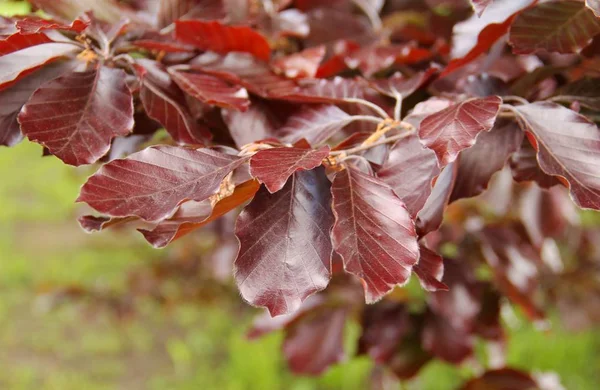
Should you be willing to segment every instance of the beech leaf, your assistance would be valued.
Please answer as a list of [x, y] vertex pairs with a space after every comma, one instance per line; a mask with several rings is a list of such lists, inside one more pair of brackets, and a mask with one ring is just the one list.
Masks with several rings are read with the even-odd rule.
[[65, 24], [52, 20], [43, 19], [38, 17], [28, 17], [16, 21], [15, 26], [19, 33], [27, 35], [32, 34], [36, 34], [44, 31], [51, 30], [71, 31], [72, 32], [80, 33], [88, 27], [90, 22], [79, 19], [74, 20], [70, 25]]
[[416, 274], [423, 289], [431, 292], [440, 291], [448, 291], [448, 286], [441, 282], [444, 271], [444, 266], [442, 257], [428, 248], [421, 245], [420, 248], [420, 258], [418, 263], [413, 268], [414, 273]]
[[393, 289], [395, 285], [406, 283], [410, 276], [412, 268], [418, 261], [419, 251], [414, 224], [405, 205], [389, 186], [379, 179], [365, 174], [354, 168], [349, 167], [337, 173], [333, 181], [332, 189], [335, 224], [331, 234], [335, 251], [342, 256], [345, 270], [359, 277], [363, 284], [367, 304], [376, 302]]
[[495, 95], [484, 98], [473, 98], [451, 106], [424, 119], [419, 126], [419, 136], [423, 144], [435, 152], [442, 167], [456, 160], [460, 151], [472, 146], [475, 142], [477, 135], [483, 131], [489, 131], [493, 126], [503, 100]]
[[254, 305], [267, 307], [272, 316], [284, 314], [297, 310], [305, 299], [312, 294], [323, 289], [328, 285], [330, 277], [332, 249], [329, 235], [333, 221], [333, 216], [330, 208], [331, 198], [328, 192], [330, 185], [322, 167], [309, 171], [299, 171], [294, 174], [281, 191], [271, 194], [264, 187], [259, 191], [251, 202], [242, 212], [238, 218], [236, 226], [236, 235], [240, 243], [240, 248], [234, 267], [235, 279], [242, 295], [247, 301]]
[[541, 188], [549, 188], [560, 184], [560, 182], [556, 176], [549, 175], [543, 172], [539, 165], [537, 158], [537, 152], [528, 140], [524, 140], [519, 150], [512, 154], [510, 158], [510, 166], [512, 173], [513, 179], [517, 182], [535, 181]]
[[285, 142], [294, 143], [304, 138], [312, 145], [317, 145], [323, 143], [353, 120], [351, 116], [341, 109], [334, 105], [307, 105], [302, 107], [299, 111], [289, 116], [285, 124], [279, 129], [277, 133]]
[[509, 40], [515, 54], [528, 54], [540, 50], [565, 54], [578, 52], [590, 43], [594, 36], [600, 33], [600, 21], [591, 10], [587, 8], [583, 2], [569, 0], [561, 1], [544, 2], [526, 10], [517, 17], [511, 27]]
[[22, 109], [18, 118], [23, 134], [31, 140], [42, 144], [52, 153], [68, 164], [76, 166], [95, 162], [109, 150], [113, 137], [123, 136], [131, 132], [134, 124], [132, 96], [125, 83], [126, 75], [123, 70], [101, 66], [97, 69], [84, 72], [70, 72], [44, 84], [34, 93]]
[[328, 145], [315, 150], [311, 149], [303, 149], [295, 147], [279, 147], [262, 150], [253, 155], [250, 161], [250, 170], [251, 174], [264, 184], [270, 193], [274, 193], [282, 189], [290, 176], [295, 172], [301, 170], [310, 170], [322, 165], [322, 160], [328, 156], [330, 149]]
[[243, 163], [244, 159], [207, 149], [195, 150], [169, 146], [155, 146], [133, 154], [124, 159], [114, 160], [100, 168], [82, 187], [78, 202], [85, 202], [98, 211], [112, 217], [136, 216], [150, 222], [159, 221], [171, 216], [181, 203], [188, 200], [200, 202], [218, 192], [221, 183], [228, 174]]
[[521, 118], [525, 130], [533, 135], [534, 146], [537, 151], [537, 158], [541, 168], [547, 174], [555, 176], [569, 187], [572, 198], [580, 207], [600, 210], [600, 179], [597, 174], [597, 169], [600, 165], [599, 153], [600, 149], [600, 131], [596, 125], [583, 116], [575, 112], [557, 104], [549, 102], [538, 102], [515, 107]]

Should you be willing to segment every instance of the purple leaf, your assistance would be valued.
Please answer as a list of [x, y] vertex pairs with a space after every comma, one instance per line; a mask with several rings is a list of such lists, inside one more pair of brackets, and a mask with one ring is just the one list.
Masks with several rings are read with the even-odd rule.
[[452, 163], [443, 169], [436, 179], [431, 193], [423, 206], [417, 215], [416, 222], [416, 226], [419, 236], [423, 236], [439, 228], [442, 222], [444, 213], [454, 186], [457, 173], [457, 167], [455, 163]]
[[423, 144], [433, 150], [436, 154], [442, 167], [454, 161], [458, 156], [459, 152], [473, 145], [478, 134], [483, 131], [489, 131], [493, 126], [502, 102], [501, 98], [494, 96], [484, 98], [476, 98], [467, 100], [449, 107], [425, 118], [419, 126], [419, 136]]
[[23, 134], [31, 140], [42, 144], [53, 154], [68, 164], [76, 166], [95, 162], [109, 150], [113, 137], [123, 136], [131, 132], [134, 124], [132, 96], [125, 83], [126, 75], [123, 70], [101, 66], [97, 69], [84, 72], [70, 72], [44, 84], [34, 93], [22, 109], [18, 118]]
[[296, 171], [314, 169], [322, 164], [322, 160], [328, 156], [330, 150], [329, 146], [324, 146], [316, 150], [296, 148], [280, 147], [261, 150], [251, 157], [250, 164], [250, 168], [251, 174], [264, 184], [270, 193], [274, 193], [282, 189], [290, 176], [292, 176]]
[[245, 160], [208, 149], [193, 150], [179, 147], [158, 146], [149, 148], [120, 160], [115, 160], [105, 165], [89, 179], [82, 188], [78, 201], [85, 202], [98, 211], [113, 217], [136, 216], [148, 221], [158, 221], [170, 217], [181, 203], [188, 200], [203, 201], [219, 191], [220, 184], [229, 173], [242, 164]]
[[420, 258], [418, 263], [413, 268], [413, 272], [416, 274], [423, 289], [431, 292], [440, 291], [448, 291], [448, 286], [441, 282], [444, 272], [443, 258], [433, 251], [421, 245], [420, 248]]
[[307, 140], [311, 145], [318, 145], [326, 141], [332, 136], [352, 121], [352, 117], [348, 114], [336, 106], [332, 105], [307, 105], [302, 107], [299, 111], [289, 116], [285, 124], [277, 132], [280, 137], [286, 142], [294, 143], [303, 138]]
[[363, 284], [367, 303], [375, 302], [391, 291], [395, 285], [406, 283], [410, 276], [412, 267], [418, 262], [419, 252], [414, 224], [404, 204], [387, 184], [379, 179], [365, 174], [354, 168], [348, 167], [335, 175], [332, 187], [334, 213], [336, 220], [332, 233], [332, 238], [335, 251], [342, 256], [345, 270], [359, 277]]
[[244, 299], [254, 305], [267, 307], [272, 316], [279, 315], [295, 311], [308, 296], [323, 289], [328, 285], [330, 277], [332, 248], [329, 234], [334, 219], [330, 209], [331, 198], [328, 192], [330, 185], [322, 167], [314, 170], [296, 172], [281, 191], [271, 194], [263, 187], [239, 216], [236, 226], [236, 235], [240, 242], [240, 249], [235, 263], [234, 272], [237, 284]]
[[543, 172], [539, 165], [536, 154], [536, 151], [529, 141], [525, 140], [518, 151], [513, 154], [510, 159], [510, 166], [512, 173], [513, 179], [517, 182], [535, 181], [541, 188], [549, 188], [560, 184], [560, 182], [556, 176], [550, 176]]

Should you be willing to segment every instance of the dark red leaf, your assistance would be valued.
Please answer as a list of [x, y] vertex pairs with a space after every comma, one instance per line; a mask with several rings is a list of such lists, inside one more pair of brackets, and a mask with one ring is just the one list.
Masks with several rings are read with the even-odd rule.
[[503, 100], [496, 96], [492, 96], [485, 98], [476, 98], [467, 100], [451, 106], [424, 119], [419, 126], [419, 136], [424, 145], [434, 150], [442, 167], [454, 161], [457, 157], [459, 152], [474, 145], [477, 135], [483, 131], [489, 131], [493, 126]]
[[383, 301], [374, 305], [366, 306], [363, 311], [361, 323], [363, 328], [361, 336], [358, 342], [358, 354], [368, 354], [376, 363], [383, 364], [390, 360], [405, 336], [412, 330], [408, 312], [406, 307], [402, 304]]
[[264, 184], [270, 193], [274, 193], [282, 189], [286, 183], [289, 177], [299, 170], [310, 170], [322, 165], [322, 160], [328, 156], [330, 150], [329, 146], [324, 146], [316, 150], [296, 148], [280, 147], [262, 150], [253, 155], [250, 161], [250, 168], [251, 174]]
[[52, 41], [47, 35], [42, 33], [36, 34], [32, 34], [26, 35], [18, 33], [15, 33], [1, 40], [0, 41], [0, 54], [1, 56], [21, 50], [29, 47], [46, 43], [51, 43]]
[[78, 48], [74, 45], [63, 43], [42, 43], [15, 51], [0, 57], [0, 89], [5, 88], [44, 65], [60, 58], [74, 53]]
[[472, 197], [480, 194], [486, 189], [491, 178], [496, 172], [502, 169], [509, 158], [513, 153], [520, 149], [525, 134], [513, 120], [499, 119], [493, 129], [488, 132], [484, 132], [479, 135], [474, 146], [462, 152], [458, 160], [458, 171], [455, 185], [449, 202], [459, 199]]
[[180, 40], [185, 43], [191, 44], [202, 50], [208, 50], [219, 53], [224, 54], [231, 52], [246, 52], [264, 61], [268, 61], [270, 57], [271, 52], [268, 41], [260, 34], [249, 27], [245, 26], [227, 26], [217, 21], [185, 20], [180, 20], [175, 22], [176, 28], [176, 37]]
[[439, 228], [443, 219], [443, 215], [453, 189], [457, 173], [457, 164], [451, 163], [443, 169], [439, 176], [436, 178], [435, 183], [431, 192], [425, 203], [417, 215], [416, 222], [416, 226], [419, 236], [423, 236]]
[[441, 282], [444, 272], [444, 266], [442, 257], [422, 245], [420, 247], [420, 258], [418, 263], [413, 268], [413, 272], [416, 274], [423, 289], [433, 292], [438, 291], [448, 291], [448, 286]]
[[323, 289], [328, 285], [330, 277], [332, 249], [329, 234], [334, 219], [330, 209], [332, 199], [328, 193], [330, 185], [322, 167], [314, 170], [296, 172], [281, 191], [271, 194], [264, 187], [257, 193], [253, 200], [242, 212], [238, 218], [236, 226], [236, 235], [240, 242], [240, 250], [235, 263], [234, 272], [237, 284], [244, 299], [254, 305], [267, 307], [273, 316], [295, 311], [308, 296]]
[[81, 190], [78, 201], [87, 203], [99, 212], [115, 217], [136, 216], [148, 221], [158, 221], [170, 217], [181, 203], [188, 200], [203, 201], [219, 191], [220, 184], [229, 173], [242, 164], [245, 160], [208, 149], [193, 150], [179, 147], [157, 146], [133, 154], [122, 160], [115, 160], [105, 165], [85, 183]]
[[503, 368], [501, 369], [487, 371], [481, 376], [471, 380], [464, 385], [461, 390], [529, 390], [538, 389], [539, 387], [535, 380], [528, 374], [524, 372], [509, 368]]
[[596, 18], [592, 11], [587, 8], [583, 2], [568, 0], [561, 1], [544, 2], [522, 12], [515, 20], [511, 27], [509, 40], [515, 54], [528, 54], [540, 50], [562, 53], [577, 53], [591, 42], [594, 36], [600, 33], [600, 19]]
[[84, 72], [70, 72], [44, 84], [37, 89], [23, 108], [18, 118], [23, 134], [31, 140], [42, 144], [53, 154], [68, 164], [76, 166], [95, 162], [109, 150], [113, 137], [123, 136], [131, 132], [134, 124], [132, 96], [126, 85], [126, 73], [122, 70], [101, 66], [97, 69]]
[[473, 354], [474, 343], [474, 339], [465, 328], [460, 327], [448, 322], [448, 318], [429, 312], [427, 313], [422, 333], [422, 342], [424, 350], [438, 358], [453, 364], [458, 364], [462, 362]]
[[[401, 343], [387, 365], [397, 378], [402, 379], [409, 379], [414, 377], [424, 365], [428, 363], [432, 359], [432, 355], [424, 350], [418, 334], [413, 333], [403, 339]], [[421, 323], [413, 326], [417, 326], [422, 327]]]
[[557, 91], [556, 95], [551, 99], [554, 101], [570, 103], [576, 102], [590, 109], [600, 111], [600, 93], [598, 92], [600, 89], [600, 78], [595, 78], [585, 77], [567, 85]]
[[365, 174], [354, 168], [348, 167], [335, 175], [332, 187], [334, 213], [336, 220], [332, 233], [334, 249], [342, 256], [345, 270], [359, 277], [363, 284], [367, 303], [376, 302], [393, 289], [396, 284], [405, 284], [410, 276], [412, 266], [418, 262], [419, 252], [414, 225], [406, 207], [389, 186], [379, 179]]
[[348, 99], [363, 98], [366, 89], [368, 85], [362, 78], [350, 79], [340, 77], [336, 77], [332, 79], [304, 79], [300, 81], [300, 89], [297, 93], [282, 97], [288, 100], [309, 103], [341, 103]]
[[69, 25], [52, 20], [44, 19], [37, 17], [28, 17], [16, 21], [15, 25], [18, 32], [25, 35], [34, 34], [49, 30], [72, 31], [70, 32], [80, 33], [88, 27], [90, 23], [77, 18]]
[[214, 20], [226, 18], [226, 11], [223, 0], [159, 0], [157, 16], [157, 24], [159, 28], [163, 28], [169, 25], [179, 19], [199, 19]]
[[71, 62], [67, 63], [60, 63], [47, 66], [20, 80], [9, 89], [0, 91], [0, 145], [8, 146], [12, 146], [18, 143], [23, 138], [17, 118], [20, 111], [23, 106], [29, 99], [35, 90], [41, 85], [51, 80], [72, 69], [75, 64]]
[[138, 229], [150, 243], [157, 248], [162, 248], [174, 241], [200, 228], [217, 219], [232, 210], [242, 205], [253, 197], [260, 187], [256, 180], [251, 180], [236, 186], [232, 194], [220, 200], [213, 207], [211, 199], [200, 202], [189, 201], [182, 204], [174, 215], [170, 218], [159, 223], [153, 230]]
[[437, 160], [434, 152], [422, 146], [416, 134], [397, 141], [389, 152], [389, 156], [382, 169], [377, 172], [377, 176], [389, 185], [405, 204], [411, 215], [415, 217], [422, 208], [431, 192], [433, 179], [438, 176], [440, 170], [437, 164]]
[[557, 177], [548, 175], [541, 170], [537, 160], [536, 151], [529, 141], [525, 140], [522, 144], [520, 149], [511, 156], [510, 161], [510, 166], [514, 180], [518, 182], [531, 181], [535, 181], [541, 188], [548, 188], [560, 184], [560, 182]]
[[330, 366], [343, 360], [345, 356], [344, 351], [344, 331], [348, 310], [342, 306], [319, 311], [303, 318], [287, 330], [283, 346], [283, 352], [291, 371], [297, 374], [314, 375], [320, 375]]
[[235, 110], [222, 110], [222, 116], [229, 129], [230, 134], [237, 146], [241, 148], [243, 146], [258, 141], [274, 137], [277, 129], [282, 126], [281, 120], [273, 111], [272, 106], [264, 103], [256, 101], [252, 103], [247, 111], [242, 112]]
[[301, 139], [305, 139], [312, 145], [317, 145], [326, 141], [353, 120], [351, 116], [336, 106], [332, 105], [307, 105], [302, 107], [299, 111], [289, 116], [286, 122], [277, 132], [278, 136], [287, 142], [294, 143]]
[[324, 57], [325, 53], [325, 46], [318, 46], [313, 48], [309, 48], [297, 53], [275, 59], [272, 64], [275, 70], [289, 78], [298, 78], [315, 77], [320, 64]]
[[310, 32], [306, 40], [309, 46], [331, 43], [335, 41], [346, 39], [353, 40], [360, 44], [365, 44], [370, 43], [376, 40], [376, 35], [366, 18], [357, 18], [350, 10], [346, 10], [322, 8], [316, 8], [307, 13], [309, 20]]
[[203, 126], [197, 123], [185, 100], [185, 96], [161, 65], [153, 61], [147, 60], [139, 60], [142, 70], [142, 84], [140, 92], [140, 99], [149, 117], [161, 123], [175, 140], [180, 143], [189, 144], [202, 144], [205, 140], [212, 138], [210, 132]]
[[243, 111], [247, 110], [250, 104], [247, 91], [243, 88], [238, 86], [233, 86], [218, 78], [207, 74], [198, 74], [185, 72], [169, 71], [173, 80], [186, 93], [204, 103], [214, 105], [225, 108], [231, 108]]
[[379, 92], [391, 97], [401, 96], [404, 98], [412, 94], [430, 79], [437, 70], [436, 68], [430, 68], [426, 71], [420, 72], [408, 78], [404, 76], [400, 73], [396, 73], [387, 79], [373, 80], [371, 81], [371, 85]]
[[539, 102], [515, 107], [522, 120], [525, 130], [533, 135], [538, 160], [541, 168], [547, 174], [555, 176], [569, 186], [572, 198], [580, 207], [596, 209], [600, 209], [600, 179], [596, 172], [596, 166], [600, 166], [598, 155], [600, 148], [600, 132], [597, 126], [582, 115], [554, 103], [546, 102]]

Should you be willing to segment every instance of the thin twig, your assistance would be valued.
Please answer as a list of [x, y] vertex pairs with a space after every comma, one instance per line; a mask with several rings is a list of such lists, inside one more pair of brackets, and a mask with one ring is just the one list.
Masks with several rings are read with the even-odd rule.
[[365, 157], [356, 155], [347, 155], [340, 161], [344, 162], [350, 160], [355, 160], [362, 163], [366, 166], [369, 171], [370, 175], [374, 175], [373, 169], [368, 161]]
[[369, 115], [355, 115], [350, 118], [353, 121], [361, 121], [359, 120], [371, 122], [376, 124], [380, 124], [382, 121], [382, 119], [378, 117]]
[[395, 96], [396, 102], [394, 109], [394, 120], [399, 121], [400, 121], [401, 117], [401, 113], [402, 107], [403, 98], [401, 94], [397, 92], [395, 92]]
[[389, 115], [380, 107], [373, 103], [363, 99], [357, 98], [346, 98], [342, 100], [346, 101], [344, 102], [352, 103], [361, 104], [369, 107], [376, 112], [384, 119], [390, 118], [389, 117]]
[[343, 154], [347, 155], [357, 153], [381, 145], [394, 142], [401, 139], [405, 138], [413, 134], [415, 130], [411, 130], [383, 139], [379, 140], [371, 144], [367, 145], [362, 145], [352, 148], [344, 150], [330, 152], [330, 155], [343, 155]]

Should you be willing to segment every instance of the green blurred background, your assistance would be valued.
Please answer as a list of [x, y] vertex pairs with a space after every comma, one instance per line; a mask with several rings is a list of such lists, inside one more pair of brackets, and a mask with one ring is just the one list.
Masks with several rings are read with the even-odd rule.
[[[288, 372], [280, 352], [281, 334], [273, 334], [257, 341], [249, 341], [244, 337], [255, 311], [246, 307], [235, 293], [225, 293], [223, 298], [201, 304], [188, 303], [166, 306], [148, 298], [136, 301], [136, 315], [125, 320], [118, 319], [113, 311], [72, 301], [56, 306], [56, 296], [47, 293], [63, 286], [76, 285], [96, 291], [127, 292], [128, 274], [165, 260], [170, 252], [155, 250], [145, 243], [139, 234], [125, 231], [88, 235], [81, 230], [76, 221], [82, 206], [73, 203], [80, 186], [91, 172], [90, 168], [76, 169], [62, 164], [58, 159], [41, 157], [42, 148], [24, 141], [14, 149], [0, 148], [0, 303], [0, 389], [233, 389], [365, 389], [373, 366], [366, 358], [352, 358], [330, 370], [321, 378], [296, 377]], [[510, 365], [530, 370], [558, 372], [566, 389], [597, 389], [600, 382], [600, 336], [597, 332], [567, 333], [555, 322], [550, 330], [538, 331], [532, 325], [515, 318], [512, 328], [507, 360]], [[399, 385], [399, 388], [434, 390], [454, 389], [471, 375], [469, 369], [436, 362], [428, 364], [416, 380]], [[26, 3], [0, 1], [0, 13], [4, 15], [28, 12]], [[348, 356], [352, 356], [357, 335], [357, 325], [350, 324], [346, 333]], [[176, 243], [171, 251], [181, 251], [185, 243]]]

